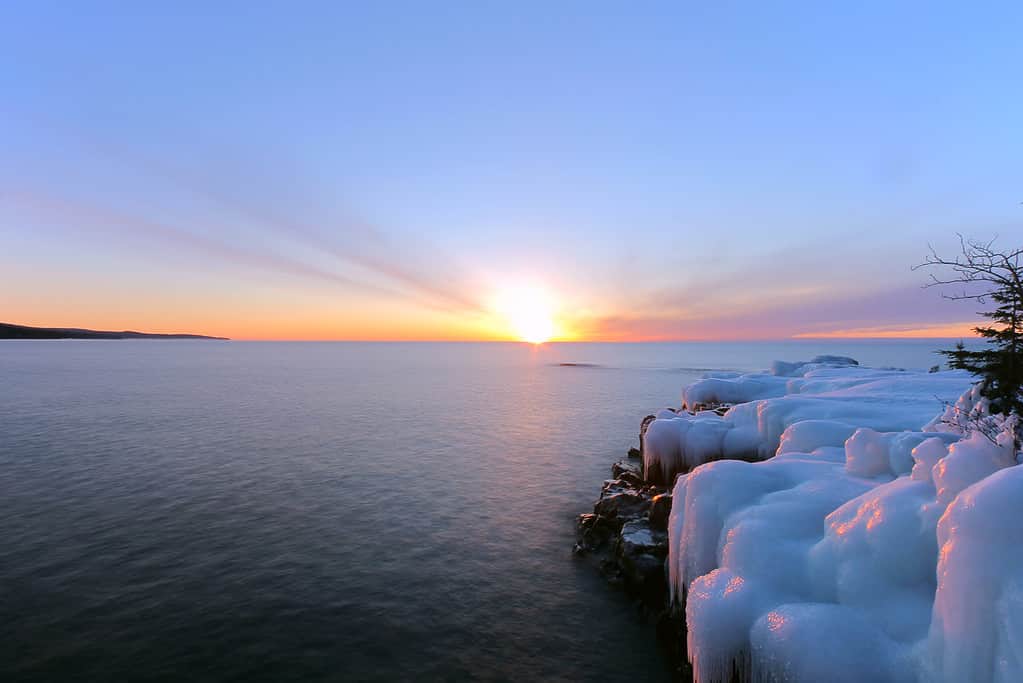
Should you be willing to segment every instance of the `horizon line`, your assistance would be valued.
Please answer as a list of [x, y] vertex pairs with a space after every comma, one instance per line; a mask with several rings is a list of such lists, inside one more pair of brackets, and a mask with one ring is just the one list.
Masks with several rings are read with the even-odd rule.
[[945, 341], [972, 338], [976, 339], [978, 335], [938, 336], [931, 337], [915, 336], [855, 336], [818, 336], [797, 335], [786, 337], [742, 338], [691, 338], [616, 340], [600, 339], [554, 339], [538, 343], [514, 339], [475, 339], [425, 338], [421, 339], [377, 338], [368, 339], [354, 338], [282, 338], [232, 337], [221, 341], [258, 342], [345, 343], [479, 343], [518, 344], [530, 346], [544, 346], [554, 344], [645, 344], [668, 343], [743, 343], [776, 342], [851, 341], [881, 341], [926, 340]]

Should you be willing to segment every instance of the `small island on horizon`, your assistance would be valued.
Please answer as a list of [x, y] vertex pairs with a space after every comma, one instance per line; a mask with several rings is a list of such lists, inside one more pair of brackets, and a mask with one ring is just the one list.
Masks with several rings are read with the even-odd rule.
[[174, 334], [146, 333], [128, 330], [122, 331], [107, 331], [78, 328], [52, 328], [27, 326], [0, 322], [0, 340], [21, 339], [137, 339], [184, 339], [207, 340], [229, 340], [229, 338], [192, 334]]

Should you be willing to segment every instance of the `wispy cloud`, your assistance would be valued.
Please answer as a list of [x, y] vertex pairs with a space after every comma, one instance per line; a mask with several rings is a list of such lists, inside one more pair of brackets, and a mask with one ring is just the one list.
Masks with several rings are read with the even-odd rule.
[[738, 339], [764, 339], [834, 333], [838, 331], [881, 327], [917, 330], [931, 326], [955, 324], [975, 318], [972, 303], [946, 301], [934, 290], [916, 286], [903, 286], [866, 293], [832, 294], [805, 300], [798, 298], [783, 302], [774, 302], [751, 291], [748, 304], [740, 310], [718, 307], [715, 312], [704, 312], [699, 315], [610, 315], [581, 318], [573, 322], [584, 337], [609, 340]]
[[123, 237], [155, 241], [184, 248], [207, 257], [239, 265], [322, 281], [364, 292], [392, 297], [400, 296], [394, 290], [358, 280], [287, 257], [227, 243], [189, 231], [174, 225], [93, 205], [83, 202], [51, 197], [36, 192], [9, 189], [0, 194], [0, 201], [29, 210], [39, 216], [65, 221], [77, 228], [108, 233]]
[[[334, 260], [343, 268], [353, 267], [374, 279], [390, 283], [386, 290], [396, 295], [402, 293], [420, 305], [440, 311], [472, 313], [484, 312], [484, 303], [466, 292], [473, 292], [466, 276], [451, 260], [421, 237], [413, 244], [398, 241], [381, 228], [350, 213], [342, 218], [317, 206], [316, 198], [310, 198], [302, 213], [320, 216], [314, 221], [294, 216], [273, 207], [273, 201], [282, 199], [271, 191], [264, 199], [253, 199], [253, 188], [245, 186], [252, 173], [223, 154], [205, 164], [198, 158], [193, 158], [190, 167], [175, 164], [122, 144], [90, 135], [66, 123], [33, 112], [32, 124], [117, 166], [137, 181], [141, 176], [149, 180], [153, 190], [184, 193], [208, 205], [212, 215], [202, 220], [211, 223], [217, 222], [216, 212], [224, 210], [247, 225], [252, 234], [251, 246], [242, 247], [199, 236], [191, 231], [164, 225], [176, 231], [179, 242], [203, 243], [203, 249], [210, 255], [217, 253], [237, 263], [242, 253], [250, 264], [260, 261], [267, 268], [271, 263], [286, 264], [283, 272], [323, 277], [360, 290], [366, 290], [373, 286], [351, 275], [341, 275], [304, 262], [298, 258], [269, 253], [259, 246], [258, 234], [271, 232], [297, 245], [316, 250]], [[51, 203], [62, 203], [48, 191], [34, 193], [37, 199], [48, 195]], [[261, 167], [280, 168], [284, 166], [263, 158]], [[215, 167], [219, 172], [212, 176], [197, 169]], [[91, 210], [117, 212], [113, 207], [102, 209], [97, 201]], [[132, 222], [160, 223], [135, 215]], [[281, 185], [282, 177], [267, 182], [268, 186]], [[415, 265], [406, 258], [415, 253], [415, 261], [429, 266]], [[20, 114], [7, 108], [9, 116]]]

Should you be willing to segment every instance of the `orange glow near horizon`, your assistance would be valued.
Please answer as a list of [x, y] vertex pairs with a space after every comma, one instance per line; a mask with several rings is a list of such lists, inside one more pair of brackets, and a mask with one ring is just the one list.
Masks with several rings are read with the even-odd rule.
[[[356, 314], [341, 316], [320, 316], [311, 311], [295, 312], [269, 320], [261, 316], [251, 317], [244, 311], [233, 311], [227, 315], [193, 309], [188, 316], [182, 311], [172, 311], [165, 315], [140, 310], [125, 314], [111, 313], [86, 315], [34, 316], [11, 316], [1, 321], [39, 327], [80, 327], [99, 330], [131, 330], [153, 333], [181, 333], [228, 337], [241, 341], [513, 341], [535, 344], [554, 342], [647, 342], [743, 340], [739, 338], [694, 335], [685, 338], [623, 333], [605, 334], [601, 330], [569, 325], [553, 313], [549, 304], [536, 305], [536, 300], [526, 296], [520, 300], [515, 294], [507, 306], [486, 314], [436, 317], [410, 312], [404, 315]], [[876, 327], [793, 334], [790, 339], [871, 339], [975, 338], [974, 328], [976, 322], [924, 327]], [[745, 339], [784, 339], [784, 336], [745, 337]]]
[[899, 326], [861, 328], [810, 333], [795, 334], [792, 338], [799, 339], [848, 339], [887, 338], [894, 339], [905, 338], [910, 339], [933, 338], [970, 338], [978, 336], [973, 329], [980, 323], [974, 322], [963, 322], [919, 327]]
[[594, 302], [529, 284], [496, 289], [474, 309], [447, 310], [425, 307], [410, 301], [327, 296], [315, 291], [261, 289], [254, 293], [205, 291], [201, 280], [157, 302], [97, 277], [102, 296], [82, 294], [56, 279], [42, 283], [32, 297], [4, 311], [3, 322], [42, 327], [79, 327], [102, 330], [134, 330], [143, 332], [201, 334], [243, 340], [373, 341], [514, 341], [532, 343], [567, 341], [590, 342], [703, 341], [774, 339], [973, 338], [976, 321], [930, 325], [908, 324], [803, 332], [781, 328], [759, 329], [737, 325], [728, 317], [710, 320], [689, 319], [681, 328], [670, 318], [648, 320], [626, 316], [616, 317], [588, 307]]

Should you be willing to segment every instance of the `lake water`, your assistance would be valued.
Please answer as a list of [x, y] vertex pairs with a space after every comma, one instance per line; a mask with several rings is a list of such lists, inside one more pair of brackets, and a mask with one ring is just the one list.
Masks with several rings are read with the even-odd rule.
[[[590, 508], [612, 463], [634, 444], [642, 415], [679, 401], [680, 387], [710, 369], [757, 369], [774, 359], [803, 360], [820, 353], [851, 354], [865, 364], [928, 367], [939, 342], [931, 341], [636, 344], [552, 344], [260, 343], [176, 341], [0, 341], [0, 679], [5, 680], [656, 680], [670, 677], [649, 625], [624, 596], [607, 586], [591, 565], [572, 556], [575, 517]], [[562, 367], [562, 362], [593, 363], [595, 367]]]

